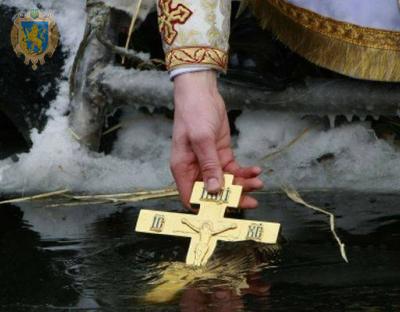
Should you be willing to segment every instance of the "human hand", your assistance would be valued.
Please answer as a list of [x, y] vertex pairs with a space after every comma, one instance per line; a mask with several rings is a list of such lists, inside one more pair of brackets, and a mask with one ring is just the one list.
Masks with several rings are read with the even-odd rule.
[[[230, 173], [235, 176], [235, 184], [242, 185], [245, 193], [262, 188], [263, 184], [258, 177], [262, 170], [258, 167], [241, 167], [236, 161], [232, 150], [229, 123], [224, 101], [218, 91], [216, 73], [210, 70], [200, 72], [188, 73], [177, 76], [174, 81], [174, 89], [175, 111], [173, 133], [171, 161], [171, 170], [175, 179], [183, 204], [190, 209], [190, 198], [194, 182], [198, 180], [204, 180], [208, 193], [218, 193], [223, 186], [223, 172]], [[258, 204], [255, 199], [245, 194], [241, 197], [240, 208], [255, 208]]]

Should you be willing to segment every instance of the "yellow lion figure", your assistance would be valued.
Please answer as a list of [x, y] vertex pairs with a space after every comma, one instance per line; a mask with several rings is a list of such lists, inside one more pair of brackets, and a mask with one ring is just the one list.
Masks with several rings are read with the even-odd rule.
[[[39, 28], [37, 24], [34, 24], [31, 31], [26, 34], [22, 40], [22, 48], [27, 51], [31, 53], [35, 53], [35, 47], [37, 47], [39, 53], [42, 52], [42, 47], [43, 43], [39, 36], [40, 33]], [[29, 48], [27, 42], [29, 41], [32, 43], [31, 48]]]

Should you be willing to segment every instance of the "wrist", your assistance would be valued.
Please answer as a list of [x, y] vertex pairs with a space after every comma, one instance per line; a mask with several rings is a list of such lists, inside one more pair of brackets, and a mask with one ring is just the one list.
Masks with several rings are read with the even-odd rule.
[[205, 66], [197, 66], [193, 65], [193, 66], [182, 67], [174, 69], [169, 72], [169, 74], [171, 81], [174, 81], [175, 77], [176, 77], [183, 74], [190, 73], [206, 71], [212, 70], [212, 68]]
[[196, 94], [199, 91], [203, 93], [205, 92], [211, 94], [218, 94], [217, 77], [217, 73], [213, 70], [203, 70], [205, 71], [192, 72], [184, 73], [180, 75], [175, 77], [174, 82], [174, 89], [175, 95], [180, 94], [184, 94], [188, 92]]

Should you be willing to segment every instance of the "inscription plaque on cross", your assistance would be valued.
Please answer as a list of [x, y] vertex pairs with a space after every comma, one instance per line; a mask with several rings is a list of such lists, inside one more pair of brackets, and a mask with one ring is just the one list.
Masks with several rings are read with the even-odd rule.
[[201, 205], [197, 215], [156, 211], [150, 210], [141, 210], [136, 226], [136, 231], [147, 233], [185, 237], [191, 238], [190, 246], [186, 258], [186, 264], [197, 266], [204, 266], [212, 255], [216, 247], [218, 240], [234, 242], [239, 241], [251, 240], [262, 243], [276, 244], [280, 229], [280, 224], [276, 223], [244, 220], [228, 218], [224, 217], [227, 207], [238, 208], [242, 190], [242, 186], [233, 185], [233, 175], [226, 174], [224, 177], [225, 181], [224, 186], [221, 192], [217, 194], [209, 194], [206, 190], [203, 182], [196, 182], [194, 186], [190, 201], [191, 203]]

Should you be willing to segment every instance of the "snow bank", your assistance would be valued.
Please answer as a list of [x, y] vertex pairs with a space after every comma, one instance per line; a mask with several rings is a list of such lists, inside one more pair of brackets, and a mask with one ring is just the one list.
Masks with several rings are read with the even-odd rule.
[[[168, 169], [169, 145], [166, 128], [169, 127], [163, 117], [150, 118], [139, 114], [135, 116], [127, 115], [131, 124], [118, 134], [120, 138], [116, 144], [115, 151], [110, 155], [89, 152], [75, 141], [68, 131], [67, 119], [63, 118], [51, 120], [43, 133], [32, 132], [32, 139], [34, 144], [29, 153], [20, 155], [20, 160], [16, 163], [5, 162], [7, 167], [0, 163], [0, 167], [2, 167], [0, 185], [2, 191], [8, 193], [21, 192], [39, 192], [66, 188], [78, 192], [115, 192], [132, 191], [136, 188], [148, 188], [165, 186], [172, 182]], [[164, 134], [160, 135], [161, 130]]]
[[[162, 117], [150, 118], [140, 114], [126, 112], [122, 122], [128, 121], [130, 125], [119, 132], [119, 139], [115, 146], [115, 150], [110, 156], [91, 152], [81, 146], [74, 140], [68, 127], [68, 121], [64, 114], [69, 104], [69, 88], [67, 80], [60, 80], [59, 85], [59, 93], [48, 111], [49, 120], [44, 130], [39, 134], [35, 129], [31, 135], [33, 146], [29, 152], [19, 155], [19, 161], [15, 163], [8, 159], [0, 161], [0, 193], [32, 193], [65, 188], [78, 192], [114, 192], [132, 190], [138, 188], [160, 187], [171, 183], [172, 179], [168, 169], [169, 146], [170, 124]], [[63, 78], [68, 78], [74, 58], [85, 29], [85, 0], [71, 0], [59, 1], [45, 0], [40, 2], [44, 10], [51, 10], [55, 15], [60, 31], [62, 44], [67, 56], [63, 74]], [[39, 1], [17, 0], [5, 0], [3, 4], [24, 9], [34, 8]]]
[[244, 163], [251, 164], [256, 162], [263, 157], [283, 148], [306, 128], [312, 128], [303, 138], [291, 147], [278, 155], [262, 163], [265, 168], [264, 178], [266, 187], [278, 187], [283, 183], [289, 183], [299, 188], [341, 188], [359, 190], [366, 190], [395, 191], [400, 189], [400, 159], [397, 150], [384, 140], [377, 139], [368, 122], [363, 122], [344, 125], [340, 127], [327, 130], [320, 124], [287, 114], [248, 111], [238, 118], [237, 123], [240, 133], [238, 144], [237, 156]]
[[[64, 79], [59, 82], [59, 93], [48, 111], [49, 121], [43, 132], [32, 131], [33, 146], [29, 153], [19, 155], [19, 161], [15, 163], [9, 159], [0, 161], [0, 193], [23, 193], [42, 192], [65, 188], [75, 191], [94, 192], [108, 192], [129, 191], [136, 188], [152, 188], [166, 186], [172, 182], [168, 163], [172, 122], [160, 116], [150, 116], [126, 110], [122, 121], [125, 126], [118, 132], [118, 139], [110, 155], [89, 152], [74, 140], [68, 128], [67, 118], [63, 116], [69, 104], [68, 95], [68, 82]], [[400, 162], [395, 149], [387, 143], [376, 138], [368, 123], [364, 122], [345, 126], [325, 131], [322, 126], [289, 114], [245, 111], [236, 122], [240, 133], [237, 142], [236, 154], [243, 163], [254, 164], [262, 157], [283, 147], [307, 127], [314, 127], [302, 140], [283, 153], [265, 163], [265, 181], [268, 188], [276, 187], [283, 183], [290, 183], [300, 188], [342, 187], [349, 189], [399, 190]], [[72, 63], [85, 27], [85, 1], [73, 0], [54, 1], [50, 0], [39, 1], [45, 9], [54, 10], [60, 30], [64, 49], [68, 54], [63, 74], [64, 78], [68, 77]], [[35, 6], [38, 1], [18, 0], [6, 0], [1, 3], [27, 9]], [[143, 86], [149, 85], [143, 80]]]

